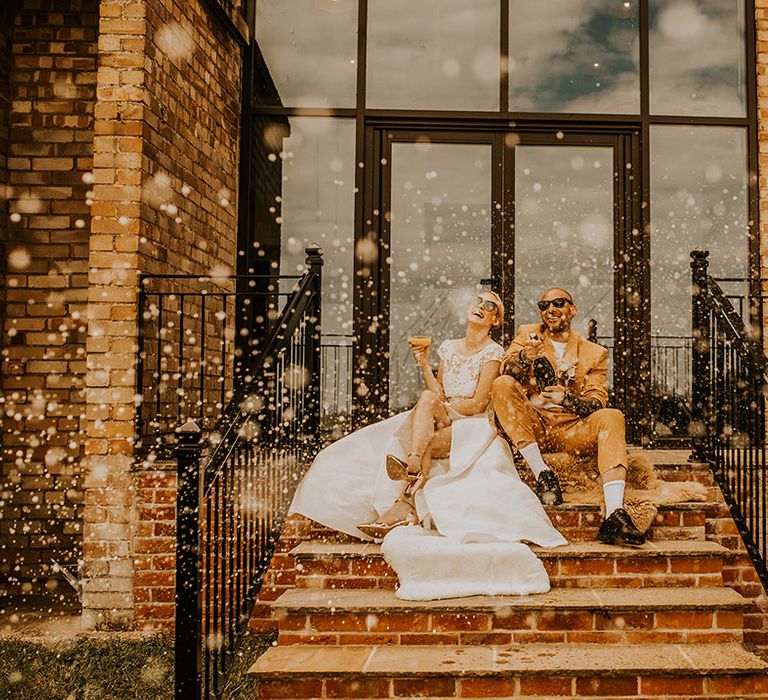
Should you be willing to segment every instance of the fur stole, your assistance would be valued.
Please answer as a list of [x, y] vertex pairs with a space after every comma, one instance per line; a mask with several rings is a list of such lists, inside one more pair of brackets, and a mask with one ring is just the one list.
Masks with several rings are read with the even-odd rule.
[[[693, 481], [667, 482], [660, 478], [646, 455], [641, 452], [629, 453], [625, 497], [625, 507], [638, 529], [645, 532], [651, 527], [658, 513], [658, 506], [684, 502], [697, 501], [702, 502], [707, 500], [707, 490], [703, 485]], [[543, 455], [543, 459], [556, 473], [564, 493], [564, 500], [569, 503], [588, 504], [598, 504], [604, 509], [603, 496], [596, 455], [583, 458], [578, 458], [566, 453], [551, 453]]]

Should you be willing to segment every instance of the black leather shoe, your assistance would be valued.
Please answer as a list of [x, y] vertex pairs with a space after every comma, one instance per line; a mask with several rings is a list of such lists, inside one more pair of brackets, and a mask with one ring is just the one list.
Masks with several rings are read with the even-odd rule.
[[598, 535], [598, 541], [609, 544], [623, 544], [635, 546], [641, 545], [645, 543], [645, 536], [637, 529], [628, 513], [625, 509], [621, 508], [616, 510], [607, 518], [602, 523]]
[[545, 357], [538, 357], [533, 364], [533, 373], [536, 383], [538, 393], [542, 393], [548, 386], [557, 386], [557, 379], [555, 371], [549, 359]]
[[537, 480], [536, 489], [536, 494], [543, 505], [551, 505], [549, 506], [559, 505], [563, 503], [562, 491], [556, 475], [552, 470], [548, 469], [541, 472]]

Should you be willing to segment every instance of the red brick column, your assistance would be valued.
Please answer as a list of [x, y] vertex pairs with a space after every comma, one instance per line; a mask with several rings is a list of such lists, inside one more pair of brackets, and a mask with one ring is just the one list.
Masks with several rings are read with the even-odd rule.
[[110, 0], [100, 3], [98, 85], [94, 132], [94, 177], [90, 253], [87, 398], [86, 479], [84, 526], [85, 589], [84, 602], [86, 625], [169, 626], [173, 619], [174, 521], [171, 494], [176, 477], [157, 468], [148, 456], [135, 454], [134, 418], [136, 409], [137, 289], [139, 271], [157, 273], [234, 273], [237, 260], [236, 198], [238, 178], [242, 49], [239, 42], [219, 26], [206, 3], [175, 0]]
[[[9, 579], [9, 592], [42, 593], [54, 560], [76, 566], [81, 550], [81, 486], [80, 465], [84, 421], [85, 331], [89, 215], [88, 196], [92, 146], [95, 91], [97, 0], [61, 0], [53, 12], [51, 4], [25, 0], [12, 18], [12, 48], [8, 95], [12, 98], [9, 130], [5, 119], [0, 127], [0, 140], [8, 142], [7, 170], [8, 174], [8, 217], [2, 348], [2, 487], [0, 573]], [[0, 22], [10, 19], [5, 8]]]
[[[752, 566], [742, 540], [725, 504], [721, 504], [718, 519], [708, 523], [708, 538], [715, 540], [735, 551], [725, 563], [724, 581], [747, 597], [755, 599], [756, 606], [754, 611], [745, 615], [745, 640], [763, 646], [768, 645], [768, 600]], [[768, 0], [755, 0], [756, 29], [757, 83], [758, 176], [759, 196], [758, 230], [760, 241], [760, 277], [768, 279]], [[768, 325], [768, 314], [763, 319], [764, 330]], [[768, 352], [768, 333], [765, 333], [766, 348]], [[768, 294], [768, 286], [764, 283], [763, 292]]]
[[[759, 204], [759, 217], [758, 228], [760, 240], [760, 277], [768, 280], [768, 0], [755, 0], [757, 47], [756, 45], [757, 66], [757, 113], [758, 147], [759, 151], [758, 160]], [[768, 323], [768, 316], [763, 321], [764, 328]], [[768, 286], [765, 286], [763, 291], [768, 294]], [[768, 334], [765, 334], [766, 342], [768, 342]]]
[[140, 470], [136, 474], [136, 506], [137, 520], [134, 543], [135, 548], [134, 599], [137, 625], [142, 629], [172, 628], [174, 618], [175, 574], [176, 498], [176, 475], [174, 471], [154, 470]]
[[147, 30], [144, 3], [125, 1], [100, 3], [98, 84], [94, 144], [94, 179], [89, 267], [88, 364], [87, 385], [88, 419], [86, 431], [84, 539], [85, 572], [83, 601], [85, 626], [132, 626], [134, 618], [134, 525], [135, 521], [133, 455], [135, 399], [136, 311], [140, 214], [145, 96], [144, 86], [144, 35]]
[[2, 5], [0, 9], [0, 327], [4, 328], [5, 310], [5, 277], [6, 259], [5, 245], [7, 240], [8, 212], [7, 204], [9, 193], [6, 186], [8, 181], [7, 162], [9, 147], [10, 116], [11, 110], [10, 79], [13, 14], [8, 6]]

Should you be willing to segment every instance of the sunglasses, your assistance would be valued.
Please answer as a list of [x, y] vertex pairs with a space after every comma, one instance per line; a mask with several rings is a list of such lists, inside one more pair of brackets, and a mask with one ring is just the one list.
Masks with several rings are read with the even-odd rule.
[[559, 309], [563, 308], [566, 304], [570, 304], [574, 303], [571, 300], [564, 297], [560, 297], [550, 300], [541, 300], [537, 302], [537, 306], [541, 312], [545, 312], [549, 307], [551, 305]]
[[481, 306], [485, 311], [490, 312], [494, 311], [498, 309], [498, 304], [494, 301], [482, 298], [483, 297], [477, 296], [475, 302], [477, 306]]

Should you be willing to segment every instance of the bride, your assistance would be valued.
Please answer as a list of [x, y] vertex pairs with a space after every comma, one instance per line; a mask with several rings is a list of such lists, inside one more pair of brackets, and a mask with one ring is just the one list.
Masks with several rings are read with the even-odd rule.
[[[440, 362], [436, 378], [429, 365], [429, 346], [412, 343], [413, 355], [422, 370], [425, 388], [415, 408], [359, 430], [326, 447], [317, 456], [296, 491], [290, 510], [334, 529], [361, 539], [380, 539], [389, 532], [384, 544], [415, 534], [440, 535], [456, 543], [528, 542], [550, 547], [567, 543], [552, 525], [535, 494], [519, 479], [507, 442], [498, 436], [488, 417], [491, 384], [498, 375], [503, 348], [491, 339], [490, 331], [503, 323], [503, 304], [494, 292], [483, 291], [468, 308], [465, 337], [443, 342], [438, 349]], [[422, 528], [397, 526], [420, 523]]]

